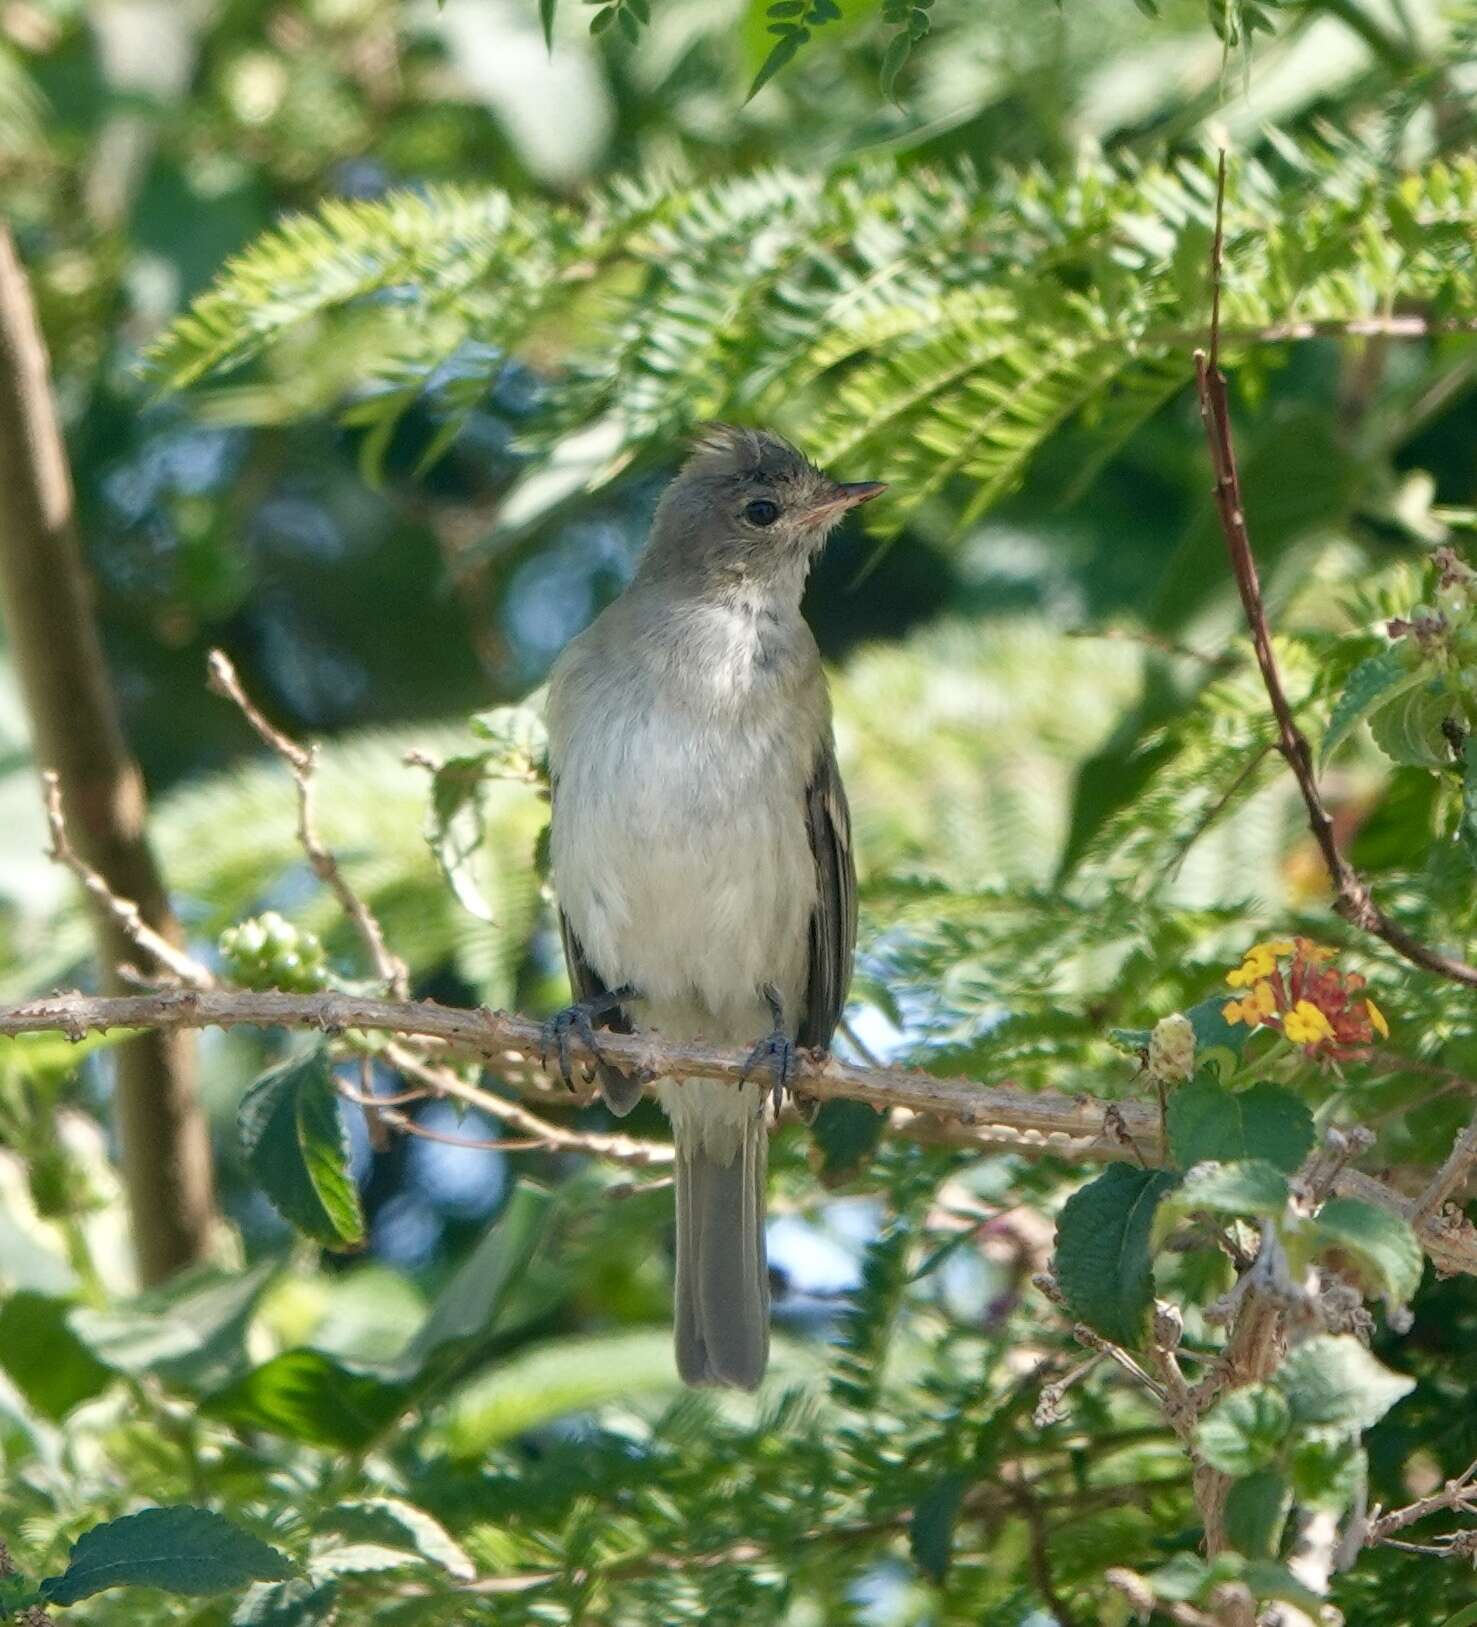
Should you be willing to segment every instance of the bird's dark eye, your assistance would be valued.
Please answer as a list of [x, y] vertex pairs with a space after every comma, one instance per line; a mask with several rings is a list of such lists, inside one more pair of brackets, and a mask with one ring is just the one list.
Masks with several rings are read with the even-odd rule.
[[755, 526], [766, 527], [774, 523], [780, 516], [780, 507], [776, 502], [766, 499], [755, 499], [747, 504], [743, 511], [744, 518]]

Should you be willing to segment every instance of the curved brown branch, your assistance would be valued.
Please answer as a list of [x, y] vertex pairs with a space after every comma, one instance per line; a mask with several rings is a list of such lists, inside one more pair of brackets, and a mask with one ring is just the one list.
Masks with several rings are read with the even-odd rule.
[[[307, 994], [186, 988], [113, 998], [70, 992], [0, 1008], [0, 1035], [57, 1031], [79, 1040], [88, 1032], [128, 1028], [164, 1031], [245, 1025], [313, 1030], [333, 1035], [351, 1029], [425, 1042], [449, 1055], [478, 1059], [512, 1081], [549, 1081], [539, 1061], [542, 1026], [532, 1019], [503, 1012], [446, 1007], [433, 1001], [399, 1002], [348, 993]], [[868, 1068], [816, 1052], [798, 1053], [795, 1088], [816, 1100], [857, 1099], [890, 1114], [894, 1132], [910, 1138], [1091, 1162], [1129, 1159], [1159, 1164], [1165, 1159], [1157, 1104], [1034, 1091], [1010, 1083], [990, 1085], [903, 1068]], [[663, 1077], [699, 1077], [737, 1082], [745, 1075], [747, 1053], [696, 1042], [664, 1043], [659, 1036], [603, 1034], [600, 1053], [626, 1071], [651, 1081]], [[1477, 1274], [1477, 1231], [1458, 1217], [1429, 1216], [1418, 1234], [1438, 1271]], [[1344, 1169], [1333, 1188], [1409, 1217], [1413, 1205], [1390, 1187], [1360, 1172]], [[458, 1092], [496, 1114], [501, 1099], [464, 1084]], [[588, 1064], [596, 1058], [574, 1037], [569, 1054]]]
[[1304, 802], [1311, 830], [1335, 891], [1335, 911], [1356, 926], [1378, 938], [1415, 966], [1470, 987], [1477, 987], [1477, 968], [1424, 944], [1378, 907], [1368, 888], [1338, 848], [1331, 820], [1318, 788], [1310, 745], [1295, 721], [1284, 690], [1273, 647], [1246, 520], [1233, 441], [1225, 378], [1219, 367], [1221, 236], [1226, 171], [1223, 151], [1218, 178], [1216, 228], [1212, 251], [1212, 316], [1208, 355], [1203, 349], [1194, 351], [1196, 387], [1213, 469], [1215, 504], [1257, 661], [1278, 729], [1278, 747], [1291, 769]]

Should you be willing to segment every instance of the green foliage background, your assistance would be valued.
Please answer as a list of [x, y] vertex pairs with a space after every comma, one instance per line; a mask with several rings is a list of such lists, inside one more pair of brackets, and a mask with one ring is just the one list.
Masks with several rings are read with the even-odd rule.
[[[1248, 512], [1295, 707], [1316, 738], [1359, 662], [1389, 651], [1384, 621], [1435, 601], [1427, 555], [1473, 529], [1476, 12], [1469, 1], [937, 3], [904, 60], [912, 8], [842, 3], [746, 102], [792, 15], [740, 0], [628, 0], [602, 10], [510, 0], [90, 7], [77, 0], [0, 0], [0, 193], [41, 301], [113, 670], [154, 800], [154, 837], [197, 950], [265, 908], [320, 936], [334, 977], [365, 977], [357, 944], [301, 863], [287, 779], [203, 685], [204, 650], [223, 644], [266, 709], [295, 734], [324, 736], [321, 825], [425, 995], [547, 1012], [565, 991], [536, 849], [545, 810], [534, 785], [490, 782], [457, 901], [429, 842], [431, 782], [404, 757], [487, 752], [467, 716], [534, 690], [558, 647], [619, 588], [686, 429], [708, 415], [775, 423], [846, 478], [892, 481], [874, 533], [844, 532], [817, 572], [806, 607], [833, 667], [839, 741], [864, 874], [853, 1028], [864, 1043], [945, 1073], [1123, 1098], [1149, 1089], [1108, 1035], [1211, 999], [1252, 940], [1306, 930], [1368, 976], [1405, 1059], [1477, 1074], [1471, 1004], [1342, 926], [1280, 763], [1216, 530], [1188, 360], [1207, 314], [1214, 132], [1231, 141], [1224, 322]], [[282, 1224], [235, 1134], [240, 1102], [264, 1067], [294, 1059], [286, 1116], [314, 1110], [322, 1063], [276, 1037], [233, 1032], [203, 1042], [227, 1218], [218, 1273], [136, 1300], [108, 1136], [107, 1057], [48, 1040], [0, 1043], [0, 1532], [29, 1583], [62, 1573], [82, 1532], [148, 1504], [208, 1507], [297, 1567], [293, 1579], [214, 1524], [167, 1534], [217, 1556], [212, 1598], [107, 1591], [61, 1609], [78, 1622], [504, 1622], [1079, 1623], [1128, 1619], [1103, 1570], [1189, 1564], [1199, 1538], [1186, 1454], [1141, 1393], [1101, 1366], [1038, 1422], [1039, 1390], [1082, 1356], [1062, 1315], [1030, 1287], [1081, 1168], [885, 1141], [870, 1151], [781, 1134], [774, 1147], [779, 1356], [757, 1399], [679, 1394], [669, 1352], [670, 1192], [617, 1193], [632, 1173], [548, 1152], [438, 1161], [402, 1140], [375, 1154], [350, 1114], [356, 1197], [318, 1188], [312, 1242]], [[1471, 955], [1473, 793], [1406, 714], [1349, 731], [1324, 776], [1341, 837], [1384, 903], [1425, 939]], [[1369, 1498], [1395, 1506], [1477, 1458], [1477, 1289], [1425, 1269], [1406, 1336], [1380, 1311], [1374, 1354], [1414, 1383], [1365, 1438]], [[86, 924], [44, 848], [21, 707], [0, 649], [0, 989], [10, 998], [90, 977]], [[1371, 1170], [1439, 1162], [1472, 1104], [1414, 1066], [1281, 1077], [1282, 1111], [1376, 1130]], [[1333, 1585], [1351, 1623], [1442, 1623], [1468, 1596], [1460, 1566], [1380, 1548]], [[1162, 1258], [1157, 1292], [1200, 1309], [1229, 1285], [1225, 1255], [1205, 1245]], [[1274, 1435], [1225, 1430], [1241, 1469], [1305, 1476]], [[1437, 714], [1472, 717], [1471, 654], [1451, 649]], [[1337, 336], [1349, 322], [1422, 313], [1435, 331], [1412, 338]], [[428, 1117], [431, 1128], [495, 1136], [491, 1119]], [[1187, 1346], [1216, 1338], [1192, 1310]]]

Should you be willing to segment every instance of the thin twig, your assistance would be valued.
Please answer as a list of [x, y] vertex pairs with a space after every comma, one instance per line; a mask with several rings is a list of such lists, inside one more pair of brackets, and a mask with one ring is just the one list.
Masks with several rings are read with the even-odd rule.
[[1445, 1161], [1413, 1206], [1410, 1215], [1411, 1223], [1418, 1228], [1427, 1220], [1441, 1211], [1448, 1200], [1459, 1191], [1477, 1164], [1477, 1109], [1464, 1130], [1458, 1137]]
[[101, 906], [131, 941], [181, 982], [196, 988], [209, 987], [213, 980], [208, 971], [146, 922], [135, 901], [118, 897], [101, 874], [77, 854], [68, 837], [64, 818], [60, 778], [53, 770], [42, 772], [45, 807], [51, 842], [47, 857], [74, 873], [88, 896]]
[[216, 648], [208, 656], [208, 688], [234, 703], [263, 742], [287, 764], [297, 789], [299, 841], [315, 873], [333, 893], [363, 940], [374, 968], [392, 997], [403, 1000], [408, 996], [409, 978], [405, 962], [390, 950], [381, 925], [371, 909], [348, 884], [334, 855], [324, 844], [317, 832], [314, 807], [314, 779], [317, 761], [316, 747], [303, 747], [273, 726], [248, 697], [228, 656]]
[[1310, 745], [1294, 720], [1276, 660], [1248, 530], [1233, 443], [1225, 377], [1219, 369], [1221, 256], [1226, 170], [1223, 151], [1218, 176], [1216, 227], [1212, 257], [1212, 319], [1208, 351], [1195, 350], [1196, 387], [1213, 469], [1215, 503], [1258, 664], [1278, 729], [1278, 746], [1298, 783], [1312, 832], [1333, 885], [1336, 913], [1378, 938], [1414, 965], [1466, 986], [1477, 987], [1477, 968], [1426, 946], [1384, 913], [1338, 847], [1332, 822], [1318, 788]]
[[1370, 1519], [1365, 1538], [1367, 1544], [1385, 1543], [1395, 1533], [1434, 1513], [1452, 1509], [1477, 1514], [1477, 1460], [1460, 1475], [1444, 1484], [1442, 1489], [1405, 1507]]

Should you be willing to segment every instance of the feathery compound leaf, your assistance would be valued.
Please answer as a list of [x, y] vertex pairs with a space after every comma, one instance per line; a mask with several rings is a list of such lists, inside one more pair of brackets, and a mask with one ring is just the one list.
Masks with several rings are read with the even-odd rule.
[[1072, 1314], [1107, 1338], [1129, 1348], [1137, 1348], [1144, 1339], [1153, 1298], [1153, 1279], [1149, 1239], [1156, 1208], [1179, 1179], [1175, 1174], [1115, 1164], [1068, 1199], [1058, 1219], [1054, 1271]]
[[[1214, 213], [1214, 174], [1204, 162], [1140, 168], [1095, 160], [1062, 178], [1028, 170], [986, 188], [970, 172], [906, 173], [884, 162], [820, 177], [771, 172], [699, 186], [624, 186], [599, 199], [582, 215], [454, 188], [331, 205], [268, 234], [235, 260], [153, 352], [155, 371], [175, 387], [238, 366], [302, 326], [354, 321], [363, 333], [356, 423], [388, 422], [458, 354], [457, 403], [474, 403], [522, 346], [559, 365], [548, 411], [528, 426], [528, 450], [543, 457], [603, 424], [615, 437], [585, 478], [598, 486], [653, 443], [665, 445], [705, 415], [764, 416], [796, 431], [819, 457], [895, 484], [882, 525], [895, 533], [925, 504], [959, 528], [1012, 489], [1043, 442], [1068, 422], [1101, 426], [1101, 457], [1176, 390], [1208, 300], [1204, 265]], [[1394, 179], [1356, 154], [1282, 145], [1301, 169], [1291, 182], [1250, 161], [1236, 166], [1227, 200], [1223, 320], [1227, 347], [1384, 313], [1396, 295], [1439, 313], [1470, 309], [1477, 297], [1470, 238], [1477, 212], [1477, 158], [1463, 157]], [[802, 15], [775, 14], [776, 41], [757, 83], [788, 61], [830, 11], [811, 3]], [[903, 37], [917, 37], [920, 7], [909, 9]]]
[[107, 1589], [120, 1586], [148, 1586], [188, 1597], [235, 1591], [254, 1581], [279, 1581], [292, 1577], [293, 1567], [280, 1552], [218, 1515], [201, 1507], [152, 1508], [94, 1527], [75, 1543], [64, 1575], [43, 1580], [39, 1591], [48, 1604], [67, 1606]]

